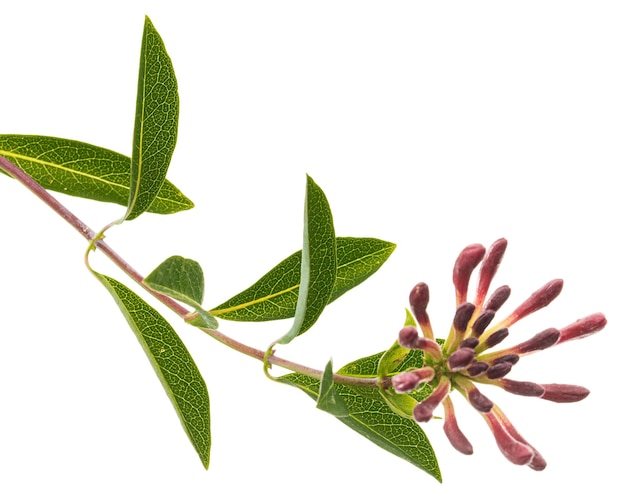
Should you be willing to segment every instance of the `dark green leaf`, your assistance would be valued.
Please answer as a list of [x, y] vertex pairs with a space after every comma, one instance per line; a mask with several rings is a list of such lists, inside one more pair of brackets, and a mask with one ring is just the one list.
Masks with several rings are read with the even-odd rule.
[[335, 282], [337, 271], [335, 236], [331, 210], [325, 195], [319, 186], [313, 180], [308, 175], [305, 202], [301, 278], [294, 318], [294, 322], [288, 333], [276, 342], [286, 344], [310, 328], [319, 317], [329, 301]]
[[112, 295], [142, 346], [174, 407], [189, 438], [197, 452], [204, 466], [208, 469], [211, 443], [209, 395], [204, 381], [194, 361], [182, 341], [166, 320], [140, 297], [124, 285], [112, 278], [93, 272]]
[[[294, 317], [300, 280], [301, 252], [297, 251], [279, 264], [249, 288], [213, 309], [211, 313], [223, 319], [242, 321], [266, 321]], [[378, 270], [395, 249], [395, 244], [372, 238], [336, 237], [337, 273], [334, 287], [329, 302], [333, 301], [352, 288], [360, 284]]]
[[130, 194], [125, 219], [130, 220], [137, 217], [148, 209], [157, 195], [165, 179], [177, 138], [179, 103], [177, 83], [172, 64], [161, 38], [147, 16], [146, 16], [141, 50], [132, 156], [131, 161]]
[[349, 415], [349, 412], [343, 399], [335, 387], [333, 379], [332, 361], [329, 361], [326, 366], [321, 380], [319, 386], [317, 402], [317, 408], [330, 413], [337, 417], [345, 417]]
[[[407, 461], [441, 481], [441, 475], [436, 457], [428, 439], [422, 429], [413, 420], [402, 417], [389, 408], [379, 391], [375, 388], [348, 386], [341, 384], [334, 384], [335, 389], [345, 402], [350, 416], [337, 418], [343, 423], [387, 451]], [[314, 399], [318, 399], [319, 381], [311, 377], [296, 373], [281, 376], [281, 380], [298, 387]], [[350, 366], [352, 371], [361, 369], [359, 361], [355, 361]], [[374, 370], [379, 361], [374, 360]], [[371, 364], [366, 363], [363, 369]]]
[[[47, 189], [74, 196], [101, 201], [115, 203], [126, 206], [129, 200], [130, 172], [131, 158], [113, 151], [77, 141], [45, 136], [21, 135], [0, 135], [0, 154], [17, 165], [42, 186]], [[147, 211], [155, 213], [169, 214], [193, 208], [193, 203], [181, 193], [179, 189], [166, 180]]]

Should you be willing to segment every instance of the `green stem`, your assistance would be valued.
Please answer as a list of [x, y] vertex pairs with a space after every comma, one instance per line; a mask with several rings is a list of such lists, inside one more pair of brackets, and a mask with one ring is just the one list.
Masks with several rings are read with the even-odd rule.
[[[22, 184], [60, 216], [96, 248], [102, 252], [115, 264], [134, 281], [163, 304], [183, 319], [188, 318], [192, 313], [173, 299], [150, 288], [144, 282], [144, 277], [109, 246], [102, 238], [102, 232], [96, 233], [20, 168], [0, 155], [0, 168]], [[321, 379], [323, 372], [273, 355], [265, 358], [265, 352], [239, 342], [216, 330], [202, 328], [202, 330], [221, 343], [241, 353], [261, 361], [266, 360], [269, 364], [279, 366], [286, 369]], [[361, 386], [378, 387], [378, 378], [361, 378], [351, 377], [335, 374], [333, 377], [335, 382], [355, 386]], [[383, 381], [383, 386], [388, 386], [388, 382]]]

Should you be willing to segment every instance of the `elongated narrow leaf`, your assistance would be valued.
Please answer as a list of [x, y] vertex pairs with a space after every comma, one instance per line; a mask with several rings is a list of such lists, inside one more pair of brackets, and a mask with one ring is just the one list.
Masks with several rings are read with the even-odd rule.
[[330, 413], [337, 417], [345, 417], [349, 415], [349, 411], [343, 399], [335, 387], [333, 379], [332, 361], [329, 361], [326, 366], [321, 380], [319, 385], [317, 403], [317, 408]]
[[191, 306], [197, 311], [200, 318], [192, 321], [192, 325], [214, 329], [218, 328], [217, 319], [201, 308], [204, 292], [204, 276], [201, 266], [196, 261], [178, 256], [169, 257], [144, 279], [145, 283], [153, 289]]
[[313, 180], [308, 175], [305, 201], [303, 243], [300, 284], [294, 318], [294, 322], [287, 334], [276, 342], [286, 344], [310, 328], [320, 316], [323, 310], [328, 303], [334, 286], [337, 272], [336, 243], [332, 215], [326, 196], [318, 185]]
[[[94, 200], [114, 203], [126, 206], [129, 200], [130, 172], [131, 159], [127, 156], [104, 148], [73, 140], [45, 136], [23, 135], [0, 135], [0, 154], [17, 165], [42, 186], [47, 189], [70, 195]], [[193, 208], [194, 204], [166, 179], [148, 210], [153, 213], [170, 214]]]
[[129, 220], [137, 217], [148, 209], [160, 190], [165, 178], [176, 143], [179, 111], [179, 102], [176, 78], [172, 64], [161, 37], [146, 16], [142, 41], [132, 154], [131, 162], [130, 194], [125, 219]]
[[[360, 387], [335, 384], [334, 387], [345, 403], [350, 415], [346, 417], [338, 417], [340, 421], [379, 446], [391, 453], [407, 461], [441, 481], [441, 475], [435, 453], [427, 437], [419, 425], [413, 420], [402, 417], [389, 407], [378, 389], [369, 387]], [[359, 377], [374, 377], [382, 353], [355, 361], [342, 368], [338, 373]], [[298, 387], [311, 397], [317, 400], [319, 396], [319, 381], [303, 374], [294, 373], [281, 377], [281, 380]]]
[[[242, 321], [267, 321], [294, 317], [300, 281], [301, 251], [298, 251], [281, 262], [252, 286], [213, 309], [211, 313], [223, 319]], [[335, 283], [329, 301], [334, 301], [349, 290], [363, 282], [379, 269], [395, 249], [395, 244], [374, 238], [336, 237], [337, 273]]]
[[112, 295], [138, 339], [150, 361], [174, 407], [189, 438], [197, 452], [204, 466], [208, 469], [211, 443], [209, 397], [206, 385], [194, 361], [182, 341], [166, 320], [140, 297], [124, 285], [112, 278], [93, 272]]

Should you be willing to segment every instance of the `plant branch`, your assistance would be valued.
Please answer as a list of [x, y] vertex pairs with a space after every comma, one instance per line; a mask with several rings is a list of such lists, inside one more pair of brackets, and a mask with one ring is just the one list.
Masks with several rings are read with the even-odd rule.
[[[152, 289], [144, 283], [144, 277], [138, 272], [103, 240], [102, 232], [97, 233], [77, 217], [25, 172], [20, 168], [0, 155], [0, 168], [22, 184], [60, 216], [96, 248], [102, 252], [136, 283], [175, 313], [184, 319], [189, 318], [193, 313], [171, 298]], [[265, 352], [239, 342], [216, 330], [200, 328], [205, 332], [218, 341], [235, 350], [263, 362]], [[316, 378], [321, 379], [323, 372], [273, 355], [266, 360], [271, 364]], [[350, 385], [367, 386], [373, 387], [379, 385], [378, 378], [360, 378], [333, 374], [334, 382]], [[388, 381], [382, 381], [383, 387], [388, 386]]]

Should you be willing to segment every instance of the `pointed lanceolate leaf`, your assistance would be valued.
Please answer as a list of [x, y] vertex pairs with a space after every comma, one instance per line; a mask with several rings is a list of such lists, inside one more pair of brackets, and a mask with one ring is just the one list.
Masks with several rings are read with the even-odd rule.
[[164, 181], [176, 143], [177, 137], [179, 106], [177, 83], [172, 64], [161, 37], [146, 16], [141, 49], [137, 101], [131, 162], [130, 194], [125, 219], [129, 220], [137, 217], [148, 209], [157, 195]]
[[138, 339], [150, 361], [174, 407], [189, 438], [197, 452], [204, 466], [208, 469], [211, 443], [209, 397], [206, 385], [194, 361], [182, 341], [166, 320], [140, 297], [124, 285], [112, 278], [93, 272], [112, 295]]
[[334, 286], [337, 272], [337, 266], [335, 236], [331, 210], [325, 195], [319, 186], [313, 180], [308, 175], [305, 202], [301, 278], [294, 318], [294, 322], [288, 333], [276, 342], [286, 344], [310, 328], [320, 316], [323, 310], [328, 303]]
[[[297, 251], [280, 263], [249, 288], [213, 309], [211, 313], [223, 319], [239, 321], [267, 321], [294, 317], [300, 281], [301, 251]], [[395, 249], [395, 244], [374, 238], [336, 237], [337, 275], [329, 303], [338, 298], [346, 292], [364, 281], [379, 269]]]
[[[94, 200], [114, 203], [126, 206], [129, 200], [130, 172], [131, 159], [124, 155], [104, 148], [73, 140], [44, 136], [22, 135], [0, 135], [0, 154], [17, 165], [42, 186], [47, 189], [70, 195]], [[147, 211], [160, 214], [170, 214], [193, 208], [194, 204], [166, 179]]]
[[[369, 440], [391, 453], [407, 461], [441, 481], [441, 475], [436, 457], [428, 439], [422, 429], [414, 420], [405, 418], [399, 415], [388, 406], [378, 389], [369, 387], [358, 387], [335, 384], [334, 387], [345, 403], [350, 415], [346, 417], [338, 417], [339, 420]], [[363, 377], [374, 377], [381, 353], [350, 363], [337, 373]], [[293, 373], [282, 377], [281, 380], [298, 387], [314, 399], [318, 399], [319, 381], [303, 374]]]
[[326, 366], [321, 380], [319, 385], [317, 403], [317, 408], [330, 413], [337, 417], [345, 417], [349, 415], [349, 412], [343, 399], [336, 389], [333, 379], [332, 361], [329, 361]]

